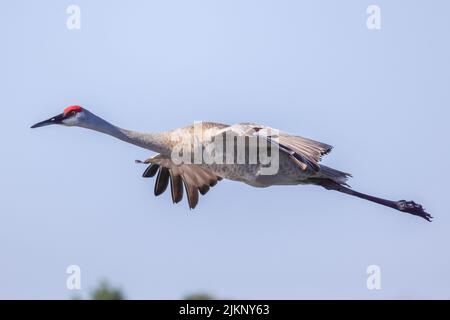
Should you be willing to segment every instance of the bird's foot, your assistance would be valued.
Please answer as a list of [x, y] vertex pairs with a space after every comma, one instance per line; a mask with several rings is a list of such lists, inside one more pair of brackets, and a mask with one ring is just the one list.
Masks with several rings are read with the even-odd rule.
[[422, 206], [422, 205], [418, 204], [413, 201], [412, 201], [401, 200], [397, 202], [397, 209], [400, 211], [405, 212], [421, 217], [426, 220], [430, 222], [433, 217], [428, 213], [425, 210]]

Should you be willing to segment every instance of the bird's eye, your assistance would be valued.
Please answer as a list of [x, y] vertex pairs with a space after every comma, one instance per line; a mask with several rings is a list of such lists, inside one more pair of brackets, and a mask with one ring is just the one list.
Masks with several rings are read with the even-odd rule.
[[76, 113], [76, 111], [71, 111], [70, 114], [70, 116], [74, 116]]

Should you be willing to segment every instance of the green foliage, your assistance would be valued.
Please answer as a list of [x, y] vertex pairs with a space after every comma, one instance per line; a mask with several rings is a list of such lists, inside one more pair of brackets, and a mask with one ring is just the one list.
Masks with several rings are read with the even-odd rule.
[[124, 300], [125, 298], [123, 293], [121, 289], [112, 287], [105, 281], [102, 281], [98, 287], [91, 292], [90, 300]]
[[207, 293], [204, 293], [200, 292], [198, 293], [194, 293], [186, 295], [183, 299], [186, 300], [214, 300], [215, 298], [211, 295]]
[[[126, 299], [122, 289], [120, 288], [111, 286], [106, 280], [101, 280], [97, 287], [90, 291], [88, 299], [93, 300], [124, 300]], [[187, 294], [183, 298], [183, 300], [215, 300], [216, 298], [212, 295], [208, 293], [202, 292], [195, 292]], [[83, 296], [77, 295], [72, 297], [73, 300], [80, 300], [85, 299]]]

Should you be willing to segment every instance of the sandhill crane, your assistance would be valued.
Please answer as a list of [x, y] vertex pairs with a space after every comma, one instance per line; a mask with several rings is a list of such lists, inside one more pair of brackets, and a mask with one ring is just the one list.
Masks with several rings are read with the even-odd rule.
[[[243, 182], [254, 187], [266, 187], [276, 185], [289, 185], [308, 184], [320, 186], [329, 190], [333, 190], [367, 200], [404, 212], [421, 217], [427, 221], [431, 221], [431, 215], [425, 211], [421, 205], [411, 201], [400, 200], [392, 201], [361, 193], [350, 189], [346, 182], [351, 175], [347, 173], [319, 164], [322, 156], [327, 154], [333, 149], [330, 145], [305, 138], [277, 131], [269, 127], [256, 124], [246, 123], [231, 125], [210, 122], [202, 123], [202, 130], [200, 134], [195, 132], [195, 126], [193, 125], [165, 132], [155, 133], [145, 133], [128, 130], [113, 125], [90, 112], [85, 108], [75, 105], [64, 109], [63, 113], [44, 121], [35, 124], [30, 128], [35, 128], [53, 124], [82, 127], [110, 135], [124, 141], [152, 151], [158, 154], [142, 162], [149, 165], [143, 173], [143, 177], [153, 177], [157, 174], [154, 191], [155, 196], [162, 194], [167, 188], [170, 180], [172, 199], [175, 204], [183, 199], [183, 184], [187, 194], [189, 208], [194, 209], [198, 202], [198, 193], [204, 194], [222, 178]], [[261, 174], [262, 170], [266, 165], [260, 161], [253, 163], [214, 163], [208, 162], [179, 163], [173, 159], [174, 149], [184, 141], [196, 142], [200, 144], [201, 150], [207, 154], [208, 145], [205, 137], [218, 137], [224, 135], [247, 138], [256, 137], [278, 152], [278, 167], [276, 172], [272, 174]], [[248, 144], [244, 144], [245, 148], [249, 149]]]

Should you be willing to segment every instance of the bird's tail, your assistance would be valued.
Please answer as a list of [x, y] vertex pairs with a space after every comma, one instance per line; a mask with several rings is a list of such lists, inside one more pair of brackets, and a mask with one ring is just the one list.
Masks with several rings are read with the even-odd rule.
[[350, 177], [352, 177], [352, 175], [348, 173], [331, 168], [324, 165], [320, 165], [320, 170], [318, 173], [319, 177], [322, 178], [329, 179], [341, 185], [348, 186], [347, 182]]
[[404, 212], [414, 215], [418, 216], [430, 222], [431, 222], [432, 216], [426, 212], [422, 205], [418, 204], [413, 201], [400, 200], [398, 201], [393, 201], [380, 198], [365, 194], [351, 189], [347, 187], [342, 183], [330, 178], [317, 178], [314, 183], [321, 186], [329, 190], [334, 190], [343, 193], [361, 198], [370, 201]]

